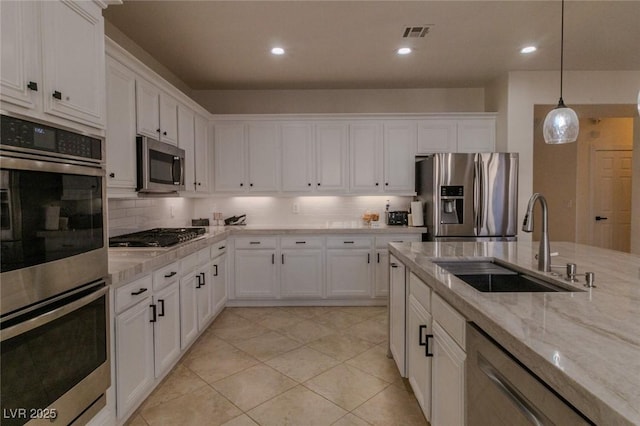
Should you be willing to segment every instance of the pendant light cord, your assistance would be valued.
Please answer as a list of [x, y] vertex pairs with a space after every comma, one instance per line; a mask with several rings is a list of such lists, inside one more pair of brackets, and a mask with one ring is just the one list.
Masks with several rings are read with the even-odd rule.
[[563, 90], [563, 59], [564, 53], [563, 55], [564, 37], [564, 0], [562, 0], [561, 5], [562, 5], [561, 10], [561, 58], [560, 81], [560, 96], [559, 107], [560, 105], [564, 106], [563, 97], [562, 98]]

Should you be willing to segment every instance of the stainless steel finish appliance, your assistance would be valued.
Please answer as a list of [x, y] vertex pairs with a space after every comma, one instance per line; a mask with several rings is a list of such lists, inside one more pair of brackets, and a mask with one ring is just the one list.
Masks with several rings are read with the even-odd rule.
[[203, 236], [206, 232], [205, 227], [189, 227], [185, 228], [158, 228], [112, 237], [109, 240], [109, 247], [168, 247], [195, 239]]
[[466, 420], [468, 426], [498, 426], [589, 425], [593, 424], [566, 401], [473, 324], [467, 323], [466, 393], [467, 407]]
[[516, 240], [517, 231], [518, 153], [439, 153], [416, 159], [416, 185], [417, 197], [425, 206], [425, 225], [427, 229], [427, 239], [431, 241], [442, 240]]
[[409, 211], [391, 211], [387, 213], [386, 222], [387, 225], [398, 226], [408, 226], [408, 217]]
[[102, 139], [1, 114], [0, 155], [0, 200], [2, 219], [0, 270], [0, 330], [1, 350], [0, 364], [2, 376], [0, 402], [3, 424], [24, 424], [36, 415], [54, 415], [58, 424], [68, 424], [81, 416], [85, 417], [105, 405], [104, 394], [110, 383], [108, 328], [108, 292], [105, 279], [108, 273], [107, 265], [104, 151]]
[[143, 136], [137, 136], [136, 140], [137, 152], [137, 191], [143, 193], [172, 194], [185, 189], [185, 151], [175, 146]]

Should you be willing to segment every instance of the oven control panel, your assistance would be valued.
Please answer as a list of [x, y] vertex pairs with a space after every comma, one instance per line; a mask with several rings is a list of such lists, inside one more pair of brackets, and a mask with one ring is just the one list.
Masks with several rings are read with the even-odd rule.
[[100, 139], [95, 138], [40, 124], [3, 115], [1, 117], [1, 144], [16, 147], [80, 157], [95, 160], [102, 160], [102, 143]]

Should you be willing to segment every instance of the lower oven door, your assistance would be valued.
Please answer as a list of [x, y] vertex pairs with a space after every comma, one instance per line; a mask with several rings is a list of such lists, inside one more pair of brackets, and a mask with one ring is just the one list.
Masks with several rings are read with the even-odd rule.
[[0, 331], [1, 369], [1, 424], [6, 425], [39, 424], [37, 423], [67, 425], [78, 419], [87, 419], [87, 412], [96, 412], [105, 405], [104, 393], [110, 385], [108, 287], [101, 281], [85, 286], [71, 294], [48, 303], [29, 313], [4, 322]]

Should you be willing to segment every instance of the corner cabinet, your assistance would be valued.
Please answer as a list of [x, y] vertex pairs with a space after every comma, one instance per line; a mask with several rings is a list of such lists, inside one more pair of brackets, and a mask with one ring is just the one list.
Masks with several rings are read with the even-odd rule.
[[0, 13], [2, 21], [1, 72], [2, 102], [7, 109], [35, 118], [58, 122], [54, 117], [82, 124], [94, 128], [103, 129], [105, 124], [105, 61], [104, 24], [101, 7], [93, 2], [48, 1], [44, 2], [0, 2]]

